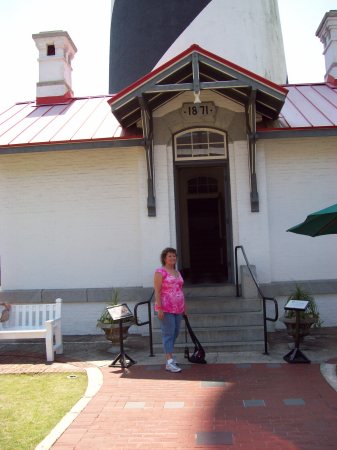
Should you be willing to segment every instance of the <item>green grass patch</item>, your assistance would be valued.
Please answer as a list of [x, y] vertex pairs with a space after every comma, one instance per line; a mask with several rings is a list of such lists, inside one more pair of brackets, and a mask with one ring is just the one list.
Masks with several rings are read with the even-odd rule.
[[87, 375], [83, 372], [76, 372], [76, 378], [69, 377], [70, 373], [64, 373], [33, 374], [8, 374], [0, 375], [0, 450], [33, 450], [39, 442], [44, 439], [51, 430], [84, 394], [87, 386]]

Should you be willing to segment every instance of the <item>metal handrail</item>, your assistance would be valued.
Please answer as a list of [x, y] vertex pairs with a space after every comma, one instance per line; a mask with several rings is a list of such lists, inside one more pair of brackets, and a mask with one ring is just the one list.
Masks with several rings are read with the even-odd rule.
[[[238, 250], [241, 250], [246, 263], [247, 267], [256, 287], [259, 294], [263, 301], [263, 315], [264, 337], [264, 354], [268, 354], [267, 324], [266, 321], [277, 322], [279, 314], [278, 309], [278, 304], [275, 298], [271, 297], [265, 297], [258, 283], [254, 274], [253, 273], [247, 257], [243, 246], [235, 246], [235, 274], [236, 292], [236, 296], [239, 297], [241, 296], [239, 288], [238, 273]], [[274, 302], [274, 310], [275, 314], [274, 318], [267, 317], [266, 312], [266, 300]]]
[[[154, 290], [150, 297], [147, 301], [143, 301], [136, 304], [134, 308], [134, 316], [136, 325], [139, 326], [149, 325], [149, 337], [150, 355], [148, 355], [152, 357], [155, 356], [153, 352], [153, 340], [152, 329], [151, 308], [151, 301], [154, 294]], [[140, 322], [138, 318], [137, 313], [139, 306], [143, 305], [145, 304], [149, 305], [148, 306], [148, 321], [142, 322]]]

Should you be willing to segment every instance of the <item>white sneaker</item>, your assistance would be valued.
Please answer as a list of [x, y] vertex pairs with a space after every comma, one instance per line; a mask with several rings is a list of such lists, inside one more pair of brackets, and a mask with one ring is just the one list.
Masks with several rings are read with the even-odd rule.
[[166, 363], [166, 370], [172, 372], [181, 372], [181, 368], [180, 368], [175, 364], [173, 359], [168, 359]]
[[172, 358], [175, 365], [179, 366], [179, 362], [178, 364], [176, 357], [174, 355]]

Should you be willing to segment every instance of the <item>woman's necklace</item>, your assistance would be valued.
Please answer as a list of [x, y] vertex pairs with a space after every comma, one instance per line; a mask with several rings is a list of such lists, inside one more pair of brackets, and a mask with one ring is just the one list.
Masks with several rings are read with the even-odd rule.
[[170, 274], [176, 278], [180, 277], [179, 276], [179, 274], [177, 270], [173, 268], [168, 268], [170, 267], [165, 266], [165, 270]]

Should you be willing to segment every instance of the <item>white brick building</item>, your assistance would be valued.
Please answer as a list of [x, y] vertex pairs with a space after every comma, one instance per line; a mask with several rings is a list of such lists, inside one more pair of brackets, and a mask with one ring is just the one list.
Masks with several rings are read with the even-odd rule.
[[[71, 94], [71, 60], [77, 50], [66, 32], [34, 34], [44, 66], [37, 88], [37, 101], [17, 104], [0, 115], [0, 210], [1, 297], [10, 301], [39, 301], [59, 296], [65, 300], [67, 315], [64, 326], [66, 334], [95, 333], [95, 323], [92, 319], [110, 299], [111, 288], [119, 288], [123, 297], [132, 303], [146, 299], [151, 291], [153, 273], [159, 262], [160, 251], [168, 245], [178, 248], [180, 267], [188, 285], [234, 284], [234, 247], [243, 244], [251, 263], [255, 265], [259, 281], [270, 295], [285, 295], [296, 281], [309, 285], [314, 294], [337, 294], [336, 256], [337, 236], [327, 236], [314, 239], [286, 233], [288, 228], [304, 220], [307, 214], [336, 203], [337, 177], [337, 80], [329, 68], [325, 83], [296, 86], [281, 86], [197, 46], [193, 46], [115, 95], [76, 99]], [[52, 46], [60, 46], [71, 53], [71, 57], [54, 58]], [[43, 79], [49, 60], [57, 79]], [[319, 32], [337, 16], [333, 11], [320, 26]], [[75, 313], [79, 320], [75, 327], [70, 319]], [[336, 306], [326, 307], [327, 315]]]

